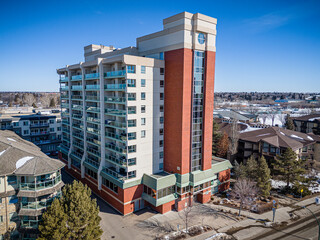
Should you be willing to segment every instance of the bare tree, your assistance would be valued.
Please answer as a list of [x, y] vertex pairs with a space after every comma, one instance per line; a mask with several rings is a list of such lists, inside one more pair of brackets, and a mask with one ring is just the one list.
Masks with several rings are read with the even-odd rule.
[[243, 207], [250, 206], [251, 204], [257, 196], [258, 192], [258, 190], [255, 183], [252, 181], [248, 179], [247, 179], [244, 178], [240, 179], [236, 182], [232, 191], [231, 192], [231, 197], [240, 203], [239, 212], [239, 217]]
[[41, 96], [40, 101], [43, 107], [49, 107], [49, 106], [51, 99], [49, 95], [47, 94], [45, 94]]
[[168, 222], [164, 222], [164, 223], [161, 222], [157, 219], [149, 219], [151, 220], [147, 220], [139, 222], [137, 225], [140, 228], [148, 229], [149, 230], [153, 230], [157, 232], [163, 232], [168, 233], [176, 230], [173, 225]]
[[192, 203], [192, 199], [191, 201], [190, 197], [186, 207], [181, 211], [178, 213], [180, 218], [181, 218], [185, 225], [186, 233], [188, 233], [188, 229], [190, 221], [190, 220], [194, 214]]
[[31, 107], [34, 102], [35, 102], [35, 98], [34, 98], [33, 94], [25, 93], [27, 94], [24, 94], [23, 100], [27, 105]]

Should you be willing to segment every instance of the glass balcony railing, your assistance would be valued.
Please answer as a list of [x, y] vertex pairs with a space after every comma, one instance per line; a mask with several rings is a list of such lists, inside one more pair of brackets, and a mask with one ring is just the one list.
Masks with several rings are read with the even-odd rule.
[[97, 124], [100, 124], [100, 119], [98, 118], [91, 117], [87, 117], [87, 121]]
[[84, 98], [80, 95], [73, 95], [72, 94], [71, 99], [76, 100], [81, 100]]
[[126, 88], [126, 84], [109, 84], [105, 85], [105, 90], [125, 90]]
[[74, 77], [73, 75], [71, 79], [74, 80], [82, 80], [82, 75], [74, 75]]
[[100, 89], [100, 85], [96, 84], [92, 84], [94, 85], [86, 85], [86, 89], [89, 90], [99, 90]]
[[60, 77], [60, 82], [68, 82], [69, 78], [67, 77]]
[[90, 112], [100, 113], [100, 107], [95, 107], [89, 106], [85, 109]]
[[82, 115], [80, 114], [72, 114], [72, 118], [81, 120], [82, 119]]
[[73, 135], [71, 136], [81, 139], [79, 140], [83, 140], [83, 134], [77, 133], [73, 133]]
[[122, 146], [117, 146], [112, 143], [106, 143], [105, 145], [107, 149], [114, 151], [121, 154], [126, 154], [127, 152], [127, 150], [125, 146], [121, 147]]
[[67, 103], [61, 103], [61, 108], [69, 108], [69, 104]]
[[93, 154], [99, 157], [100, 157], [100, 151], [90, 147], [87, 147], [87, 150], [88, 152]]
[[83, 149], [84, 145], [83, 147], [83, 143], [77, 142], [73, 142], [73, 145], [81, 149]]
[[49, 127], [49, 123], [32, 123], [31, 122], [30, 127]]
[[103, 169], [104, 172], [114, 178], [122, 182], [128, 179], [126, 174], [122, 174], [118, 172], [113, 168], [109, 167], [109, 168], [107, 167]]
[[22, 228], [37, 229], [38, 229], [39, 221], [40, 220], [21, 220], [21, 222], [20, 227]]
[[98, 129], [93, 128], [89, 127], [87, 127], [87, 132], [97, 135], [100, 135], [100, 130]]
[[128, 101], [135, 101], [136, 99], [136, 97], [128, 97]]
[[37, 201], [31, 202], [23, 201], [20, 203], [20, 207], [23, 209], [35, 209], [35, 210], [39, 209], [46, 208], [51, 205], [51, 204], [55, 198], [60, 198], [62, 194], [59, 192], [58, 194], [50, 198], [44, 199]]
[[65, 87], [61, 87], [60, 90], [63, 91], [68, 91], [69, 89], [69, 87], [67, 86], [63, 86]]
[[83, 86], [81, 85], [73, 85], [72, 88], [72, 90], [82, 90], [83, 88]]
[[62, 94], [61, 95], [61, 99], [68, 99], [70, 97], [68, 95]]
[[43, 189], [48, 188], [50, 188], [61, 182], [61, 175], [58, 175], [58, 176], [49, 180], [39, 182], [31, 183], [20, 183], [19, 185], [19, 189], [22, 190], [27, 190], [34, 191]]
[[90, 143], [95, 144], [93, 145], [100, 146], [101, 145], [101, 141], [97, 140], [99, 139], [90, 138], [92, 137], [87, 137], [87, 141]]
[[83, 154], [82, 154], [78, 152], [73, 151], [71, 154], [71, 156], [73, 156], [80, 160], [82, 159]]
[[107, 78], [112, 78], [121, 77], [125, 76], [126, 72], [125, 70], [121, 70], [117, 71], [111, 71], [104, 74], [104, 77]]
[[85, 79], [98, 79], [100, 75], [98, 74], [100, 73], [91, 73], [89, 74], [85, 74]]
[[128, 114], [136, 114], [136, 110], [135, 109], [133, 110], [128, 110]]
[[72, 109], [75, 110], [83, 111], [83, 106], [81, 105], [74, 105], [76, 104], [72, 105]]
[[105, 157], [106, 160], [109, 161], [110, 161], [117, 164], [121, 166], [125, 166], [125, 167], [127, 166], [127, 162], [125, 157], [119, 157], [113, 156], [109, 154], [106, 154]]
[[46, 135], [51, 133], [48, 131], [39, 131], [37, 132], [30, 132], [30, 135], [34, 136], [39, 135]]
[[124, 97], [105, 97], [105, 102], [118, 103], [124, 103], [126, 102], [126, 98]]
[[86, 100], [91, 101], [100, 101], [100, 96], [86, 96]]
[[113, 121], [106, 120], [105, 125], [109, 127], [112, 127], [124, 129], [126, 128], [126, 124], [125, 122]]
[[109, 138], [122, 141], [123, 142], [125, 142], [127, 140], [127, 136], [125, 135], [121, 135], [109, 132], [105, 132], [105, 137], [108, 138]]
[[85, 162], [93, 166], [98, 169], [100, 165], [100, 163], [94, 160], [87, 158], [86, 157]]
[[105, 113], [111, 115], [126, 115], [126, 110], [114, 109], [105, 109]]

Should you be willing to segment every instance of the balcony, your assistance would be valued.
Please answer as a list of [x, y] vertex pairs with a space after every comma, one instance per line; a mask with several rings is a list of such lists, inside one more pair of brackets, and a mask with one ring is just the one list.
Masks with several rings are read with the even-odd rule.
[[100, 157], [100, 151], [90, 147], [87, 147], [87, 150], [88, 152], [93, 154], [97, 156], [98, 157]]
[[43, 135], [47, 135], [51, 133], [48, 131], [40, 131], [38, 132], [30, 132], [30, 135], [32, 136]]
[[50, 188], [56, 185], [61, 182], [61, 175], [58, 175], [58, 176], [49, 180], [39, 182], [29, 183], [20, 183], [19, 186], [19, 190], [35, 191], [43, 189]]
[[86, 108], [87, 112], [101, 113], [100, 112], [100, 107], [97, 107], [89, 106]]
[[118, 91], [124, 91], [126, 88], [126, 84], [108, 84], [106, 85], [105, 86], [105, 90]]
[[72, 95], [71, 98], [73, 100], [81, 100], [84, 98], [80, 95]]
[[21, 228], [34, 229], [38, 229], [38, 224], [40, 220], [21, 220], [20, 228], [21, 226]]
[[101, 143], [102, 142], [97, 139], [89, 137], [87, 137], [87, 141], [92, 144], [93, 144], [98, 147], [100, 147]]
[[127, 161], [125, 157], [116, 157], [109, 154], [107, 154], [106, 153], [105, 158], [107, 161], [111, 161], [111, 162], [124, 167], [127, 167]]
[[91, 117], [87, 117], [87, 121], [91, 123], [98, 124], [100, 124], [100, 119], [98, 118]]
[[69, 86], [63, 86], [65, 87], [61, 87], [60, 90], [61, 91], [68, 91], [69, 90]]
[[99, 90], [100, 89], [100, 85], [96, 84], [92, 84], [94, 85], [86, 85], [86, 90]]
[[61, 94], [61, 99], [69, 99], [69, 96], [65, 94]]
[[73, 145], [81, 149], [85, 148], [83, 147], [83, 143], [77, 142], [73, 142]]
[[125, 174], [126, 173], [122, 174], [116, 171], [116, 169], [111, 167], [107, 167], [103, 169], [103, 172], [121, 182], [123, 182], [128, 179], [127, 175]]
[[83, 86], [81, 85], [73, 85], [72, 88], [73, 91], [78, 91], [83, 89]]
[[110, 139], [113, 140], [117, 140], [123, 142], [127, 141], [127, 136], [125, 135], [121, 135], [109, 132], [105, 132], [105, 137]]
[[91, 79], [99, 79], [99, 75], [100, 77], [99, 73], [91, 73], [89, 74], [85, 74], [85, 78], [86, 80]]
[[80, 120], [82, 120], [82, 117], [84, 117], [80, 114], [72, 114], [72, 118]]
[[61, 103], [61, 108], [69, 108], [69, 104], [67, 103]]
[[100, 163], [94, 160], [87, 158], [85, 159], [85, 163], [86, 163], [92, 166], [98, 170], [100, 165]]
[[20, 204], [20, 208], [23, 209], [27, 209], [36, 210], [46, 208], [51, 205], [51, 204], [55, 198], [60, 198], [62, 194], [59, 192], [58, 194], [53, 197], [46, 199], [38, 200], [40, 201], [30, 202], [22, 201]]
[[125, 104], [126, 100], [126, 98], [124, 97], [105, 97], [105, 102], [110, 103], [114, 103]]
[[89, 101], [93, 101], [97, 102], [98, 101], [99, 103], [100, 99], [100, 96], [86, 96], [86, 100]]
[[118, 71], [111, 71], [104, 74], [104, 77], [107, 78], [116, 78], [125, 77], [126, 71], [124, 70], [120, 70]]
[[85, 139], [84, 138], [83, 134], [77, 133], [73, 133], [72, 136], [77, 138], [81, 140]]
[[31, 123], [30, 126], [31, 128], [44, 127], [49, 127], [49, 123]]
[[125, 146], [123, 147], [117, 146], [112, 143], [106, 143], [105, 146], [107, 149], [123, 155], [125, 155], [127, 152], [127, 150]]
[[98, 129], [93, 128], [89, 127], [87, 127], [87, 132], [97, 135], [100, 135], [100, 130]]
[[78, 152], [72, 151], [71, 156], [73, 156], [81, 161], [83, 154], [82, 154]]
[[126, 129], [126, 123], [124, 122], [114, 121], [106, 120], [105, 123], [106, 126], [114, 128], [122, 129]]
[[73, 76], [72, 76], [71, 80], [82, 80], [82, 75], [75, 75]]
[[126, 110], [114, 109], [105, 109], [105, 113], [108, 115], [112, 115], [121, 116], [126, 115]]
[[72, 104], [72, 110], [84, 111], [83, 110], [83, 106], [82, 105], [78, 105], [74, 104], [73, 106]]

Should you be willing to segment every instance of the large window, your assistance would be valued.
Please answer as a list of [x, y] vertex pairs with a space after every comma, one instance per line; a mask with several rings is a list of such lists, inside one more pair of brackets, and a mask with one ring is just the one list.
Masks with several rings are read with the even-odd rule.
[[141, 87], [145, 87], [146, 85], [146, 79], [141, 79]]
[[135, 73], [135, 65], [128, 65], [127, 68], [127, 73]]
[[108, 180], [104, 178], [102, 178], [102, 184], [108, 188], [109, 189], [116, 193], [118, 193], [118, 186]]
[[146, 106], [145, 105], [141, 105], [141, 113], [145, 113], [146, 111]]
[[136, 80], [134, 79], [127, 79], [127, 86], [130, 87], [136, 87]]
[[144, 74], [146, 73], [146, 66], [141, 66], [141, 73]]
[[146, 98], [146, 93], [145, 92], [141, 92], [141, 100], [145, 100]]
[[85, 173], [91, 177], [95, 179], [97, 179], [97, 173], [88, 168], [85, 168]]

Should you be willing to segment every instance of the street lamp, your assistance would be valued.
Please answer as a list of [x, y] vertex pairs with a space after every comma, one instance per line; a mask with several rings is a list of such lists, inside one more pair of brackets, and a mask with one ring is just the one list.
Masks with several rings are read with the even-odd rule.
[[[318, 225], [318, 240], [320, 240], [320, 223], [318, 219], [312, 211], [305, 206], [302, 207], [306, 209], [313, 215], [313, 216], [316, 220]], [[319, 204], [319, 200], [320, 199], [316, 198], [315, 199], [316, 204]]]

